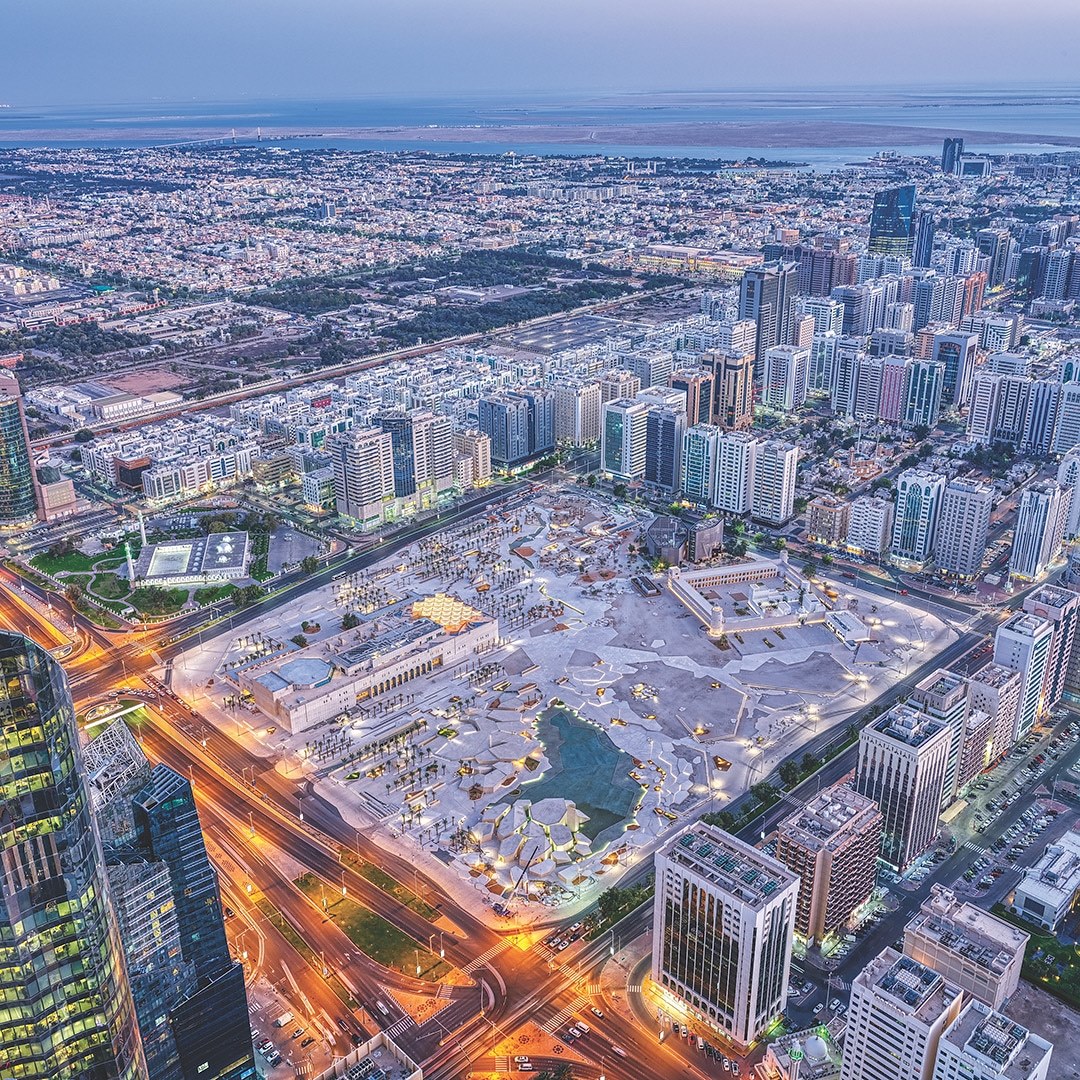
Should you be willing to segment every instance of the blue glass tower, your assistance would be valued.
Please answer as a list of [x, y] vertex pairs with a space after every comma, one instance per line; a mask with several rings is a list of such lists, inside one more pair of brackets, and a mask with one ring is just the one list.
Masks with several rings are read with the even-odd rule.
[[914, 184], [881, 190], [875, 195], [870, 225], [868, 251], [873, 254], [912, 257], [915, 237], [915, 219], [914, 214], [916, 190]]

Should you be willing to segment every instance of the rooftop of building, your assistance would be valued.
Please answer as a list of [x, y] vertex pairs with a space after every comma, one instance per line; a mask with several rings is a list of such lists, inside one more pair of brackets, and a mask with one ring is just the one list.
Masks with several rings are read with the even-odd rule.
[[1055, 842], [1047, 846], [1042, 856], [1027, 870], [1017, 889], [1031, 895], [1040, 895], [1056, 906], [1060, 900], [1073, 894], [1080, 888], [1080, 835], [1075, 831], [1068, 831]]
[[699, 823], [663, 852], [667, 858], [752, 907], [760, 908], [766, 905], [774, 895], [797, 882], [798, 878], [781, 863], [741, 840], [719, 829]]
[[984, 666], [971, 676], [971, 680], [993, 688], [998, 689], [1019, 678], [1019, 674], [1013, 669], [1008, 668], [996, 663], [992, 662]]
[[936, 884], [919, 911], [907, 924], [906, 934], [919, 934], [958, 954], [966, 961], [993, 972], [1002, 972], [1017, 955], [1024, 952], [1030, 936], [1020, 929], [969, 903], [959, 901], [951, 891]]
[[1028, 1080], [1036, 1066], [1050, 1053], [1051, 1045], [1021, 1025], [978, 1001], [972, 1001], [943, 1033], [942, 1041], [991, 1066], [1003, 1080]]
[[871, 961], [856, 978], [856, 982], [873, 988], [878, 997], [890, 1002], [899, 1009], [927, 1024], [932, 1023], [941, 1015], [958, 992], [949, 987], [941, 975], [913, 959], [888, 948]]
[[878, 813], [876, 803], [851, 788], [839, 785], [820, 792], [801, 808], [781, 823], [778, 828], [779, 834], [809, 850], [815, 851], [838, 844], [848, 834], [858, 827], [866, 827]]
[[872, 725], [872, 730], [893, 740], [915, 748], [923, 745], [943, 729], [941, 725], [926, 714], [906, 705], [897, 705], [892, 708], [881, 718]]
[[211, 574], [232, 571], [242, 571], [246, 565], [250, 536], [245, 532], [224, 532], [191, 539], [172, 540], [157, 544], [147, 544], [142, 549], [136, 564], [136, 578], [145, 581], [188, 575]]

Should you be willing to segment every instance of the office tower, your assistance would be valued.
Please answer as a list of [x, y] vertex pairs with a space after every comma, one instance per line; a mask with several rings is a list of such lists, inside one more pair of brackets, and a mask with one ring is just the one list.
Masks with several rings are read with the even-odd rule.
[[956, 331], [934, 333], [933, 338], [933, 350], [930, 359], [943, 365], [942, 402], [959, 407], [967, 405], [971, 392], [971, 381], [974, 374], [978, 342], [977, 335]]
[[[1064, 412], [1074, 426], [1080, 421], [1080, 385], [1073, 384], [1074, 394], [1064, 395], [1072, 400], [1063, 401], [1063, 391], [1068, 390], [1056, 379], [1035, 379], [1030, 385], [1020, 446], [1023, 453], [1045, 455], [1050, 453], [1055, 438], [1061, 406], [1065, 405]], [[1075, 443], [1069, 442], [1067, 448], [1071, 448]]]
[[936, 425], [939, 418], [944, 376], [944, 369], [942, 364], [926, 360], [915, 359], [911, 361], [908, 369], [907, 394], [902, 424], [908, 428], [924, 427], [933, 429]]
[[1049, 384], [1058, 389], [1055, 414], [1052, 419], [1052, 435], [1049, 442], [1049, 448], [1056, 454], [1066, 454], [1080, 444], [1080, 381], [1076, 380], [1074, 372], [1069, 372], [1073, 377]]
[[897, 705], [861, 731], [855, 785], [861, 794], [877, 803], [883, 815], [882, 859], [894, 869], [903, 870], [930, 845], [937, 833], [943, 789], [951, 742], [950, 730], [922, 712], [905, 705]]
[[788, 344], [799, 348], [810, 349], [815, 331], [815, 321], [813, 317], [808, 315], [800, 315], [796, 313], [792, 317]]
[[747, 431], [721, 431], [718, 440], [715, 504], [718, 509], [727, 514], [740, 515], [750, 512], [758, 458], [762, 444]]
[[916, 215], [914, 228], [915, 232], [912, 261], [915, 266], [922, 267], [930, 267], [933, 259], [934, 245], [936, 227], [934, 213], [928, 210], [919, 210]]
[[5, 752], [0, 758], [0, 780], [5, 800], [2, 838], [4, 879], [0, 909], [0, 989], [5, 1005], [0, 1014], [0, 1053], [5, 1075], [26, 1080], [143, 1080], [146, 1066], [111, 903], [101, 842], [91, 814], [72, 700], [62, 668], [48, 653], [18, 633], [0, 632], [0, 665], [4, 674], [2, 721]]
[[980, 253], [988, 258], [989, 263], [988, 272], [988, 284], [992, 289], [1005, 281], [1009, 257], [1016, 245], [1007, 229], [986, 228], [978, 231], [976, 235], [976, 245]]
[[974, 577], [978, 573], [985, 555], [994, 492], [992, 487], [965, 478], [954, 478], [945, 485], [934, 545], [934, 557], [938, 569], [948, 574], [966, 578]]
[[833, 290], [831, 298], [842, 307], [842, 334], [863, 337], [884, 325], [886, 311], [890, 302], [889, 295], [885, 289], [875, 284], [866, 283], [849, 286], [841, 286]]
[[1053, 585], [1042, 585], [1029, 593], [1024, 599], [1023, 611], [1038, 618], [1045, 619], [1053, 625], [1054, 633], [1050, 652], [1047, 661], [1043, 690], [1043, 710], [1054, 710], [1063, 698], [1074, 651], [1077, 622], [1080, 615], [1080, 596], [1071, 590]]
[[991, 445], [994, 441], [999, 410], [1002, 374], [987, 370], [985, 367], [976, 371], [972, 380], [972, 392], [967, 421], [966, 432], [969, 441], [983, 445]]
[[1066, 249], [1058, 249], [1050, 252], [1046, 260], [1045, 274], [1042, 292], [1042, 297], [1048, 300], [1064, 301], [1068, 294], [1069, 279], [1073, 260], [1073, 251]]
[[707, 424], [695, 424], [687, 429], [683, 438], [681, 480], [683, 494], [689, 499], [702, 505], [713, 506], [715, 500], [720, 430], [714, 426]]
[[766, 350], [764, 357], [764, 367], [762, 401], [765, 407], [785, 412], [793, 412], [805, 403], [807, 391], [807, 379], [810, 350], [792, 345], [779, 345]]
[[712, 422], [714, 373], [710, 370], [696, 369], [683, 369], [673, 373], [669, 382], [670, 387], [684, 391], [686, 398], [687, 423], [691, 426], [698, 423], [707, 424]]
[[1021, 673], [997, 663], [989, 663], [968, 679], [969, 708], [973, 712], [986, 712], [992, 719], [991, 749], [984, 763], [984, 767], [1001, 758], [1013, 746], [1013, 733], [1016, 727], [1021, 687]]
[[491, 441], [489, 436], [477, 429], [470, 429], [454, 433], [454, 450], [457, 457], [468, 461], [469, 484], [461, 486], [476, 487], [484, 486], [490, 482], [492, 470], [491, 461]]
[[601, 406], [612, 400], [629, 399], [634, 398], [641, 388], [641, 381], [636, 375], [621, 368], [617, 368], [608, 371], [600, 378], [601, 396]]
[[599, 441], [600, 431], [601, 386], [598, 381], [557, 382], [554, 387], [554, 420], [556, 441], [560, 444], [575, 446], [585, 446]]
[[960, 156], [964, 153], [964, 138], [944, 138], [941, 160], [941, 171], [946, 174], [951, 175], [956, 173]]
[[857, 373], [859, 358], [863, 352], [861, 339], [844, 336], [837, 340], [832, 372], [832, 381], [829, 387], [830, 400], [833, 410], [839, 415], [853, 415], [855, 404], [857, 385]]
[[425, 410], [392, 410], [375, 416], [375, 424], [391, 436], [395, 497], [419, 506], [430, 506], [453, 485], [453, 431], [450, 416], [437, 415]]
[[601, 469], [620, 482], [641, 479], [645, 475], [646, 457], [646, 440], [647, 418], [651, 407], [646, 402], [637, 400], [622, 399], [605, 403], [602, 412], [601, 447]]
[[525, 400], [527, 408], [528, 452], [529, 457], [541, 456], [551, 452], [555, 447], [555, 392], [553, 388], [529, 386], [519, 389], [515, 395]]
[[872, 423], [877, 421], [880, 409], [884, 368], [884, 358], [861, 352], [857, 357], [856, 368], [856, 379], [854, 401], [852, 414], [855, 419]]
[[919, 911], [905, 926], [903, 946], [904, 954], [939, 973], [951, 984], [994, 1009], [1002, 1009], [1019, 987], [1023, 960], [1030, 935], [1011, 924], [971, 904], [959, 901], [955, 894], [942, 885], [934, 884]]
[[751, 516], [757, 521], [776, 526], [786, 524], [793, 515], [796, 475], [799, 451], [796, 445], [776, 440], [771, 440], [763, 443], [758, 451], [754, 469], [751, 493]]
[[894, 516], [894, 505], [891, 500], [877, 496], [863, 495], [852, 500], [846, 542], [848, 547], [855, 552], [880, 557], [889, 547], [892, 540]]
[[682, 410], [669, 407], [651, 407], [646, 415], [646, 444], [644, 480], [668, 492], [677, 492], [680, 486], [683, 440], [686, 429], [686, 414]]
[[338, 514], [359, 522], [362, 528], [373, 527], [383, 523], [395, 497], [394, 467], [392, 435], [377, 428], [356, 428], [334, 439], [330, 447], [333, 459], [335, 500]]
[[1037, 481], [1025, 486], [1017, 511], [1013, 542], [1009, 563], [1009, 575], [1029, 580], [1037, 580], [1043, 576], [1059, 553], [1068, 519], [1071, 492], [1053, 481]]
[[504, 392], [497, 392], [480, 398], [477, 404], [477, 427], [491, 439], [491, 452], [493, 468], [505, 471], [523, 463], [529, 458], [530, 450], [529, 403], [523, 396]]
[[740, 283], [738, 319], [753, 321], [756, 326], [755, 371], [762, 366], [765, 350], [786, 343], [791, 303], [798, 286], [798, 263], [773, 262], [746, 269]]
[[712, 422], [727, 430], [742, 430], [750, 427], [753, 420], [753, 387], [754, 355], [752, 351], [744, 352], [717, 351], [705, 355], [705, 359], [711, 363], [714, 377], [713, 390], [713, 413]]
[[884, 356], [881, 372], [881, 381], [878, 411], [880, 420], [897, 425], [902, 421], [907, 401], [911, 362], [907, 356], [901, 355]]
[[39, 512], [29, 448], [29, 441], [20, 388], [16, 379], [8, 374], [0, 374], [0, 526], [31, 522]]
[[838, 337], [836, 333], [830, 331], [815, 335], [810, 346], [811, 356], [808, 377], [808, 387], [809, 391], [829, 392], [834, 380], [834, 370]]
[[1024, 738], [1044, 712], [1044, 687], [1054, 635], [1054, 625], [1049, 620], [1024, 612], [1017, 612], [998, 628], [995, 635], [994, 662], [1019, 673], [1020, 682], [1016, 718], [1010, 742], [1015, 742]]
[[414, 496], [416, 489], [415, 460], [413, 442], [413, 426], [410, 418], [404, 411], [397, 410], [375, 416], [375, 424], [391, 436], [395, 496], [399, 498]]
[[887, 947], [852, 980], [841, 1080], [931, 1080], [942, 1032], [960, 1016], [964, 999], [963, 991], [947, 983], [939, 973]]
[[1026, 1028], [979, 1001], [970, 1001], [954, 1021], [947, 1026], [940, 1037], [933, 1071], [929, 1080], [1045, 1080], [1050, 1076], [1049, 1067], [1053, 1048], [1051, 1044]]
[[896, 487], [896, 501], [890, 557], [898, 564], [922, 566], [932, 557], [945, 484], [944, 476], [917, 466], [906, 470], [899, 476]]
[[741, 1047], [750, 1045], [785, 1009], [799, 879], [780, 863], [740, 839], [700, 822], [656, 855], [652, 979]]
[[817, 543], [835, 547], [840, 547], [846, 542], [850, 528], [851, 505], [843, 499], [828, 494], [814, 497], [807, 505], [807, 517], [806, 534], [809, 539]]
[[914, 244], [914, 222], [915, 190], [914, 184], [881, 190], [875, 195], [870, 224], [868, 247], [869, 253], [912, 257]]
[[968, 687], [965, 679], [957, 673], [941, 667], [918, 683], [911, 697], [912, 704], [925, 714], [947, 729], [950, 734], [950, 742], [942, 789], [941, 810], [946, 810], [955, 799], [958, 788], [958, 779], [960, 759], [967, 728], [969, 710]]
[[1069, 509], [1064, 534], [1065, 539], [1072, 540], [1080, 536], [1080, 444], [1064, 455], [1058, 469], [1057, 482], [1062, 488], [1070, 492]]
[[777, 826], [776, 859], [801, 878], [794, 929], [809, 943], [819, 943], [826, 937], [843, 929], [873, 892], [882, 833], [882, 817], [875, 803], [848, 787], [838, 785], [820, 792]]

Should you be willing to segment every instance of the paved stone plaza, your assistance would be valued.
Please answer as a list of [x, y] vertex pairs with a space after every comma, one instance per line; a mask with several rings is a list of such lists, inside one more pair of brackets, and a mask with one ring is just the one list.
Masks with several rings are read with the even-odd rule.
[[[190, 650], [175, 666], [175, 686], [233, 736], [258, 739], [293, 776], [302, 767], [346, 817], [393, 845], [424, 850], [430, 871], [465, 886], [464, 892], [519, 909], [525, 900], [551, 905], [582, 900], [617, 880], [619, 870], [705, 808], [720, 809], [816, 733], [847, 722], [864, 704], [956, 639], [957, 628], [900, 602], [839, 585], [835, 606], [854, 613], [869, 627], [871, 640], [850, 647], [820, 621], [741, 632], [734, 621], [719, 640], [667, 589], [663, 573], [652, 574], [661, 593], [645, 598], [630, 581], [646, 567], [637, 553], [644, 519], [570, 486], [515, 510], [423, 540], [359, 576], [335, 581], [294, 608], [275, 612], [248, 628], [239, 641], [223, 634]], [[405, 683], [392, 693], [360, 702], [348, 715], [293, 735], [238, 696], [233, 671], [257, 657], [292, 649], [298, 632], [311, 644], [340, 635], [346, 612], [383, 621], [418, 599], [444, 592], [500, 622], [501, 643], [489, 652]], [[615, 771], [603, 785], [587, 784], [591, 767]]]

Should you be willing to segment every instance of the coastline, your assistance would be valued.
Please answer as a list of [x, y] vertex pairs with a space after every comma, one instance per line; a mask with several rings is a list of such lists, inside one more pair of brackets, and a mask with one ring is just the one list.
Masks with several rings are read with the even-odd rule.
[[22, 145], [168, 145], [234, 138], [245, 145], [259, 137], [264, 142], [291, 139], [397, 142], [403, 145], [465, 143], [505, 146], [513, 144], [614, 147], [665, 146], [708, 149], [837, 148], [876, 145], [884, 147], [924, 146], [949, 136], [958, 136], [979, 147], [1021, 144], [1051, 148], [1080, 147], [1080, 136], [815, 120], [779, 121], [716, 121], [590, 125], [576, 124], [506, 124], [366, 127], [339, 126], [322, 131], [311, 127], [267, 126], [242, 130], [222, 124], [188, 127], [113, 124], [65, 129], [0, 129], [0, 146], [11, 147]]

